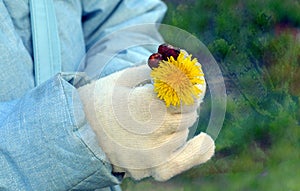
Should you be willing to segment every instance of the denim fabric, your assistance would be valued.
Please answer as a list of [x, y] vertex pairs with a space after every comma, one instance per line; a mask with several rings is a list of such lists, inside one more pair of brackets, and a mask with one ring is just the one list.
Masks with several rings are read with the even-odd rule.
[[[6, 101], [14, 99], [22, 96], [25, 92], [34, 87], [33, 70], [32, 58], [23, 43], [20, 36], [15, 29], [15, 27], [10, 15], [10, 14], [6, 8], [4, 2], [0, 1], [0, 101]], [[23, 25], [26, 25], [25, 21]], [[27, 27], [30, 27], [29, 23]]]
[[[83, 71], [95, 62], [85, 63], [84, 57], [87, 51], [107, 35], [124, 27], [139, 24], [160, 22], [166, 10], [166, 6], [159, 0], [144, 1], [136, 0], [78, 0], [66, 1], [54, 0], [61, 50], [62, 72], [68, 72]], [[1, 54], [0, 65], [0, 101], [6, 101], [18, 98], [26, 92], [34, 87], [33, 54], [29, 7], [28, 0], [0, 0], [0, 50]], [[129, 51], [125, 54], [121, 54], [111, 61], [111, 64], [103, 74], [107, 75], [118, 70], [131, 66], [138, 60], [145, 60], [149, 55], [149, 51], [143, 47], [135, 47], [135, 51]], [[122, 42], [124, 39], [123, 35], [119, 35], [114, 42], [106, 41], [102, 41], [102, 46], [107, 48]]]
[[[105, 155], [97, 143], [94, 133], [86, 121], [79, 98], [76, 91], [76, 87], [86, 83], [83, 76], [70, 74], [58, 74], [39, 86], [34, 87], [34, 65], [30, 19], [28, 0], [0, 0], [0, 134], [0, 190], [121, 190], [113, 185], [121, 183], [119, 179], [111, 173], [111, 166], [104, 161]], [[97, 59], [84, 59], [85, 53], [106, 35], [123, 27], [137, 24], [146, 23], [160, 22], [166, 9], [165, 5], [157, 0], [146, 1], [134, 0], [75, 0], [69, 1], [53, 0], [56, 13], [60, 41], [62, 65], [62, 72], [68, 72], [89, 71], [97, 63], [101, 62], [101, 57], [94, 57]], [[149, 51], [143, 47], [136, 47], [130, 51], [125, 51], [110, 62], [112, 63], [104, 73], [106, 75], [116, 71], [133, 65], [149, 56]], [[101, 45], [105, 47], [112, 47], [113, 43], [120, 42], [122, 38], [113, 41], [104, 41]]]
[[[62, 190], [75, 189], [79, 190], [86, 189], [96, 189], [120, 183], [118, 179], [111, 174], [111, 166], [106, 161], [105, 155], [97, 143], [95, 135], [87, 123], [81, 104], [80, 99], [74, 86], [67, 81], [73, 81], [70, 75], [64, 76], [58, 75], [37, 87], [29, 91], [22, 97], [10, 105], [11, 111], [4, 113], [0, 116], [0, 164], [1, 168], [0, 175], [0, 189], [17, 190]], [[1, 106], [1, 110], [7, 106], [7, 104]]]

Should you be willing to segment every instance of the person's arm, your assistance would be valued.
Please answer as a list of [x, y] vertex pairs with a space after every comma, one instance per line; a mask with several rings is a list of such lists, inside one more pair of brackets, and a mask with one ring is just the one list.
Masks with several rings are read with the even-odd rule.
[[97, 78], [100, 76], [104, 76], [128, 67], [136, 65], [147, 59], [157, 46], [158, 44], [163, 43], [163, 40], [159, 34], [155, 25], [155, 23], [160, 23], [166, 11], [166, 6], [162, 1], [156, 0], [148, 0], [144, 1], [136, 0], [117, 0], [109, 1], [83, 0], [83, 30], [86, 44], [87, 54], [87, 59], [84, 66], [82, 66], [81, 70], [87, 73], [90, 77]]
[[[25, 20], [28, 9], [26, 2], [16, 8], [14, 1], [0, 2], [0, 88], [0, 190], [92, 190], [119, 184], [119, 179], [111, 173], [111, 165], [105, 161], [105, 155], [97, 144], [94, 133], [87, 123], [75, 87], [83, 82], [83, 78], [64, 75], [57, 75], [46, 82], [34, 88], [34, 81], [33, 60], [30, 53], [30, 45], [25, 46], [22, 37], [27, 32], [21, 33], [16, 23], [23, 23], [22, 28], [30, 27], [29, 20]], [[26, 15], [21, 18], [12, 15]], [[109, 187], [103, 190], [110, 190]]]
[[68, 190], [73, 189], [81, 190], [90, 189], [92, 190], [115, 185], [120, 183], [119, 179], [111, 173], [112, 169], [110, 164], [106, 162], [106, 156], [98, 144], [94, 133], [88, 124], [77, 92], [75, 87], [84, 81], [78, 81], [79, 76], [75, 84], [74, 75], [63, 75], [59, 74], [37, 87], [28, 92], [20, 98], [9, 102], [0, 102], [0, 164], [1, 168], [0, 173], [0, 190]]

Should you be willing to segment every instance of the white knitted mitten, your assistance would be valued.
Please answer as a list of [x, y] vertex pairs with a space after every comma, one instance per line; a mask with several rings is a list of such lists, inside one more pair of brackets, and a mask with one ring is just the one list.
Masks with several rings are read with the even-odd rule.
[[164, 102], [158, 99], [156, 95], [153, 91], [153, 86], [150, 82], [150, 75], [151, 69], [146, 65], [136, 67], [130, 68], [117, 72], [86, 85], [78, 89], [81, 99], [83, 103], [87, 119], [97, 136], [99, 144], [106, 154], [113, 167], [113, 172], [125, 172], [127, 176], [131, 177], [137, 180], [151, 176], [160, 181], [164, 181], [194, 166], [205, 162], [211, 158], [214, 153], [215, 146], [212, 138], [204, 132], [187, 141], [189, 129], [195, 122], [198, 116], [197, 110], [204, 96], [206, 85], [199, 86], [203, 92], [193, 106], [185, 106], [179, 109], [172, 107], [167, 108]]

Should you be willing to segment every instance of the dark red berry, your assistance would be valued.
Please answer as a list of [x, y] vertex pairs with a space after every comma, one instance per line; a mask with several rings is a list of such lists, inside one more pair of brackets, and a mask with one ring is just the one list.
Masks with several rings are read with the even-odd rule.
[[161, 45], [160, 45], [158, 49], [158, 54], [159, 52], [162, 56], [162, 59], [165, 60], [170, 57], [173, 56], [174, 59], [178, 59], [177, 58], [180, 53], [180, 49], [171, 45], [167, 44], [163, 44]]
[[156, 68], [159, 66], [159, 63], [162, 59], [162, 55], [159, 53], [155, 53], [151, 55], [148, 60], [148, 64], [151, 69]]

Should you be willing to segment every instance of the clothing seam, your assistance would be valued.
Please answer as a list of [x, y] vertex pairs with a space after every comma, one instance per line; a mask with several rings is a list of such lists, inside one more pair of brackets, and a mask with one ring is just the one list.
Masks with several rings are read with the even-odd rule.
[[[53, 42], [51, 40], [50, 33], [49, 29], [50, 31], [50, 24], [51, 23], [47, 22], [47, 37], [49, 44], [48, 48], [49, 52], [50, 59], [50, 63], [49, 66], [50, 64], [49, 70], [50, 68], [50, 74], [53, 74], [53, 66], [54, 68], [53, 63], [54, 65], [53, 60]], [[50, 14], [49, 7], [47, 6], [45, 6], [45, 11], [46, 21], [49, 21], [49, 12]], [[46, 0], [43, 0], [45, 5], [47, 4]], [[53, 3], [53, 1], [52, 1], [49, 3]]]
[[[62, 83], [62, 79], [60, 76], [59, 81], [60, 85], [62, 88], [63, 93], [64, 97], [64, 101], [67, 106], [67, 107], [66, 111], [69, 118], [72, 124], [73, 129], [72, 130], [74, 134], [74, 128], [79, 129], [76, 122], [74, 121], [75, 117], [74, 116], [70, 110], [69, 103], [66, 96], [65, 89], [64, 85]], [[107, 166], [103, 160], [96, 155], [93, 151], [85, 142], [76, 132], [76, 136], [85, 147], [98, 161], [102, 163], [105, 168], [107, 168]], [[70, 189], [71, 190], [75, 187], [77, 186], [84, 181], [99, 171], [101, 169], [97, 169], [97, 170], [90, 174], [90, 175], [79, 182]]]
[[[32, 54], [37, 56], [34, 56], [34, 60], [35, 64], [34, 63], [35, 69], [36, 81], [36, 85], [39, 84], [40, 80], [40, 75], [39, 77], [40, 72], [37, 72], [40, 70], [39, 63], [40, 63], [39, 60], [39, 55], [38, 57], [36, 50], [35, 52], [33, 48], [33, 50], [34, 54]], [[32, 24], [32, 36], [33, 34], [35, 41], [38, 43], [33, 43], [33, 46], [37, 51], [39, 47], [38, 38], [39, 40], [36, 30], [34, 30], [36, 23], [36, 14], [31, 14], [33, 15]], [[34, 4], [30, 2], [31, 8], [32, 9], [34, 13], [36, 9], [36, 8]]]
[[[106, 166], [102, 159], [97, 156], [93, 151], [85, 142], [78, 134], [78, 133], [75, 132], [75, 129], [77, 132], [80, 128], [74, 120], [75, 118], [74, 113], [70, 111], [69, 106], [70, 106], [65, 93], [66, 92], [64, 87], [62, 83], [62, 82], [61, 78], [59, 81], [61, 86], [63, 90], [64, 100], [66, 104], [68, 109], [65, 109], [68, 111], [66, 111], [69, 118], [72, 124], [72, 128], [73, 126], [72, 132], [76, 134], [76, 136], [80, 141], [86, 148], [87, 149], [93, 154], [93, 156], [103, 163], [103, 165], [105, 165]], [[59, 77], [62, 78], [62, 76]]]
[[92, 173], [82, 180], [74, 185], [73, 187], [72, 185], [72, 188], [68, 190], [72, 190], [80, 184], [95, 174], [100, 170], [98, 168], [96, 171]]

